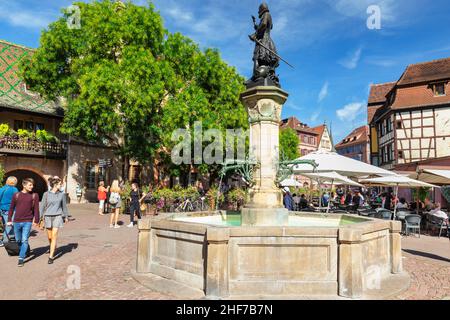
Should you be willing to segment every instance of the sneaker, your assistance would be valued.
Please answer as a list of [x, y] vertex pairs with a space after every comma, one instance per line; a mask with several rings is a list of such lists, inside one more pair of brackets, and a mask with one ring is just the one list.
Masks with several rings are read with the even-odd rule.
[[3, 241], [0, 241], [0, 247], [4, 247], [4, 245]]
[[54, 258], [50, 258], [49, 256], [48, 260], [48, 264], [53, 264], [54, 260]]
[[130, 228], [134, 227], [134, 223], [131, 223], [126, 226], [129, 228]]
[[114, 228], [117, 229], [121, 227], [119, 225], [115, 225]]
[[24, 261], [20, 259], [18, 261], [18, 267], [23, 267], [24, 265]]
[[109, 227], [112, 228], [115, 226], [112, 224], [111, 223]]

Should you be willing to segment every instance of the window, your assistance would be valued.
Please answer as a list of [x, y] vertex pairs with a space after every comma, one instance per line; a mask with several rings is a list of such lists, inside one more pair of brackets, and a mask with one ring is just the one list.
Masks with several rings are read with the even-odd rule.
[[403, 159], [404, 158], [403, 151], [399, 150], [401, 151], [398, 151], [398, 157], [399, 159]]
[[33, 131], [35, 130], [34, 123], [30, 121], [26, 121], [25, 124], [25, 129], [29, 131]]
[[445, 94], [445, 84], [443, 83], [437, 83], [439, 84], [434, 84], [433, 87], [434, 95], [437, 96], [444, 96]]
[[392, 132], [392, 123], [389, 118], [385, 120], [386, 134]]
[[15, 120], [14, 123], [14, 130], [16, 131], [20, 129], [24, 129], [29, 131], [34, 132], [38, 130], [43, 130], [46, 128], [45, 127], [43, 123], [36, 123], [32, 121], [25, 121], [25, 122], [21, 120]]
[[95, 189], [96, 187], [96, 163], [94, 162], [87, 162], [86, 165], [85, 180], [85, 184], [87, 189]]
[[24, 125], [23, 121], [19, 120], [15, 120], [14, 123], [14, 130], [17, 131], [20, 129], [23, 129]]
[[401, 120], [397, 120], [396, 123], [396, 128], [398, 129], [402, 129], [403, 128], [403, 124]]

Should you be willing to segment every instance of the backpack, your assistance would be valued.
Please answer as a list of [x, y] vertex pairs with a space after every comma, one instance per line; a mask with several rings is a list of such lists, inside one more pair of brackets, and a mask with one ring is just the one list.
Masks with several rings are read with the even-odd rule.
[[109, 199], [109, 203], [113, 205], [115, 205], [119, 203], [120, 199], [120, 195], [118, 193], [114, 192], [112, 192]]

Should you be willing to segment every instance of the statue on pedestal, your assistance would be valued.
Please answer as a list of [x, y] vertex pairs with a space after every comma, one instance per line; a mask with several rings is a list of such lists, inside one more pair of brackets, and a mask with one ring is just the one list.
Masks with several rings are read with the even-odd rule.
[[250, 87], [258, 85], [274, 85], [279, 87], [279, 81], [278, 76], [274, 73], [279, 64], [280, 59], [279, 57], [274, 43], [271, 38], [270, 33], [273, 27], [272, 19], [267, 3], [262, 3], [259, 8], [259, 13], [260, 23], [256, 24], [256, 18], [252, 16], [254, 25], [255, 33], [248, 37], [255, 43], [255, 48], [253, 56], [254, 65], [252, 78], [247, 82], [247, 86]]
[[275, 86], [280, 87], [279, 78], [276, 74], [276, 69], [279, 65], [280, 60], [284, 62], [293, 68], [294, 67], [278, 55], [276, 47], [270, 35], [273, 25], [272, 18], [267, 3], [262, 3], [259, 8], [259, 17], [260, 21], [258, 25], [256, 22], [256, 18], [252, 16], [255, 32], [255, 33], [249, 36], [251, 41], [255, 42], [255, 48], [253, 58], [254, 65], [252, 78], [246, 82], [247, 88], [258, 86]]

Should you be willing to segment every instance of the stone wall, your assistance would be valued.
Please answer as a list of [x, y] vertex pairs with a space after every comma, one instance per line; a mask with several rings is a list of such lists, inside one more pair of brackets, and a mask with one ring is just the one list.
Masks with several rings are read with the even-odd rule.
[[95, 188], [90, 189], [86, 187], [86, 166], [88, 162], [92, 162], [96, 163], [96, 170], [98, 173], [98, 159], [113, 159], [113, 167], [108, 169], [107, 170], [107, 174], [108, 182], [110, 183], [115, 179], [119, 178], [122, 167], [118, 158], [114, 153], [112, 149], [80, 144], [71, 144], [69, 148], [68, 157], [68, 166], [67, 189], [69, 196], [72, 201], [78, 201], [76, 193], [76, 188], [79, 183], [83, 189], [82, 197], [80, 202], [96, 202], [97, 200], [98, 175], [96, 175], [96, 179]]
[[217, 227], [200, 224], [166, 220], [160, 221], [140, 220], [139, 225], [139, 233], [137, 267], [137, 273], [151, 273], [203, 291], [209, 297], [277, 296], [334, 296], [338, 295], [351, 298], [361, 298], [367, 290], [376, 289], [383, 279], [393, 274], [402, 274], [400, 222], [371, 219], [364, 219], [359, 223], [338, 228], [276, 227]]

